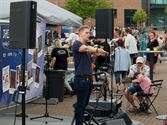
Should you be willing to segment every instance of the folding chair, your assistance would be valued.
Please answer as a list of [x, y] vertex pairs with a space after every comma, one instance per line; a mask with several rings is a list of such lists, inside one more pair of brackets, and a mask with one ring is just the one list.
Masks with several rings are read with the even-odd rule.
[[152, 94], [146, 94], [141, 97], [145, 97], [145, 99], [147, 99], [143, 101], [145, 102], [147, 100], [148, 101], [147, 108], [147, 112], [149, 108], [150, 109], [151, 106], [157, 115], [158, 115], [158, 113], [153, 103], [154, 103], [154, 102], [158, 96], [162, 85], [163, 80], [152, 80], [152, 85], [150, 86], [154, 88], [154, 93]]

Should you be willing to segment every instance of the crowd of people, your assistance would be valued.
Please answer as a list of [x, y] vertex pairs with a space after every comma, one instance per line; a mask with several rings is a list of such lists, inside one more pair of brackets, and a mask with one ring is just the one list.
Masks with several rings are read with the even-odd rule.
[[[153, 57], [149, 54], [144, 54], [139, 51], [152, 51], [156, 48], [159, 50], [167, 50], [167, 31], [162, 38], [161, 34], [159, 37], [154, 31], [148, 33], [143, 31], [145, 30], [140, 31], [134, 28], [125, 28], [121, 29], [120, 27], [114, 27], [114, 37], [112, 40], [102, 39], [98, 39], [91, 35], [91, 28], [88, 26], [81, 26], [76, 32], [71, 34], [65, 41], [65, 43], [60, 42], [60, 38], [55, 39], [55, 47], [51, 53], [51, 65], [55, 70], [60, 69], [67, 70], [68, 64], [68, 57], [72, 56], [73, 58], [75, 71], [74, 82], [74, 89], [71, 88], [66, 85], [69, 91], [72, 92], [74, 91], [77, 97], [77, 101], [75, 105], [75, 111], [76, 125], [82, 125], [84, 118], [84, 110], [88, 103], [92, 88], [93, 79], [92, 78], [92, 72], [96, 72], [105, 64], [109, 64], [113, 65], [113, 73], [115, 77], [115, 81], [116, 85], [115, 92], [119, 93], [124, 91], [125, 96], [132, 106], [131, 111], [135, 111], [139, 108], [135, 104], [133, 96], [137, 96], [140, 103], [141, 99], [140, 96], [144, 94], [153, 93], [150, 87], [151, 83], [150, 76], [150, 58]], [[132, 83], [136, 83], [130, 87], [125, 89], [123, 80], [127, 77], [132, 78]], [[150, 53], [153, 54], [154, 67], [153, 71], [155, 72], [155, 65], [158, 60], [158, 55], [155, 51], [155, 53]], [[92, 69], [92, 64], [96, 67]], [[69, 51], [71, 51], [71, 55], [70, 56]]]

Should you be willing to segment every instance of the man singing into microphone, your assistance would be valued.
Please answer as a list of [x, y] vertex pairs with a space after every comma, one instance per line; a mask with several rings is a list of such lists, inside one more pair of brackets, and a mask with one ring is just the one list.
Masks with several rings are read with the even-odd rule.
[[83, 125], [84, 117], [84, 113], [86, 105], [87, 106], [91, 92], [92, 88], [92, 78], [91, 59], [91, 53], [104, 54], [109, 54], [107, 52], [100, 48], [96, 48], [86, 45], [86, 43], [89, 39], [90, 35], [90, 27], [88, 26], [81, 26], [78, 30], [79, 39], [74, 42], [73, 46], [73, 50], [75, 69], [74, 88], [77, 98], [77, 101], [75, 107], [75, 113], [76, 125]]

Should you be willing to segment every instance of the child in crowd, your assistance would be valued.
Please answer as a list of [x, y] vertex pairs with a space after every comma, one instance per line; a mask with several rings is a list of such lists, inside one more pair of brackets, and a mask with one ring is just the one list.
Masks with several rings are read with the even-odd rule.
[[146, 103], [148, 106], [149, 104], [149, 102], [146, 98], [146, 102], [143, 102], [143, 100], [142, 96], [150, 94], [153, 94], [154, 93], [154, 89], [151, 87], [151, 83], [152, 84], [150, 79], [146, 74], [145, 76], [145, 71], [142, 69], [140, 69], [140, 74], [136, 75], [136, 79], [132, 80], [132, 82], [138, 84], [140, 86], [140, 90], [139, 91], [134, 93], [133, 96], [134, 94], [134, 98], [138, 97], [137, 98], [139, 102], [140, 106], [141, 109], [141, 104]]
[[145, 76], [145, 72], [142, 68], [140, 71], [140, 75], [139, 73], [136, 77], [137, 78], [131, 81], [134, 83], [140, 84], [138, 85], [141, 87], [141, 91], [135, 93], [135, 94], [140, 95], [149, 94], [153, 93], [153, 90], [150, 85], [152, 84], [150, 79], [146, 74]]

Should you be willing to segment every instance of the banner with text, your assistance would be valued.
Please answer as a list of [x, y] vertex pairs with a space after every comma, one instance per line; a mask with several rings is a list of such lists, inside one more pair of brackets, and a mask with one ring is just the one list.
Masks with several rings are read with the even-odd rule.
[[[4, 24], [0, 24], [0, 70], [1, 68], [0, 77], [0, 105], [7, 105], [11, 103], [12, 103], [13, 98], [16, 102], [21, 100], [21, 95], [17, 96], [19, 97], [13, 96], [15, 91], [18, 90], [18, 86], [22, 85], [22, 77], [23, 75], [21, 74], [22, 70], [22, 49], [9, 49], [8, 47], [10, 43], [9, 40], [9, 24], [7, 23], [2, 23]], [[36, 49], [26, 49], [26, 55], [25, 60], [26, 58], [25, 71], [25, 84], [27, 88], [26, 96], [26, 100], [31, 99], [34, 97], [40, 96], [42, 94], [43, 86], [43, 78], [44, 62], [45, 34], [46, 24], [42, 22], [38, 23], [37, 22], [36, 37]]]

